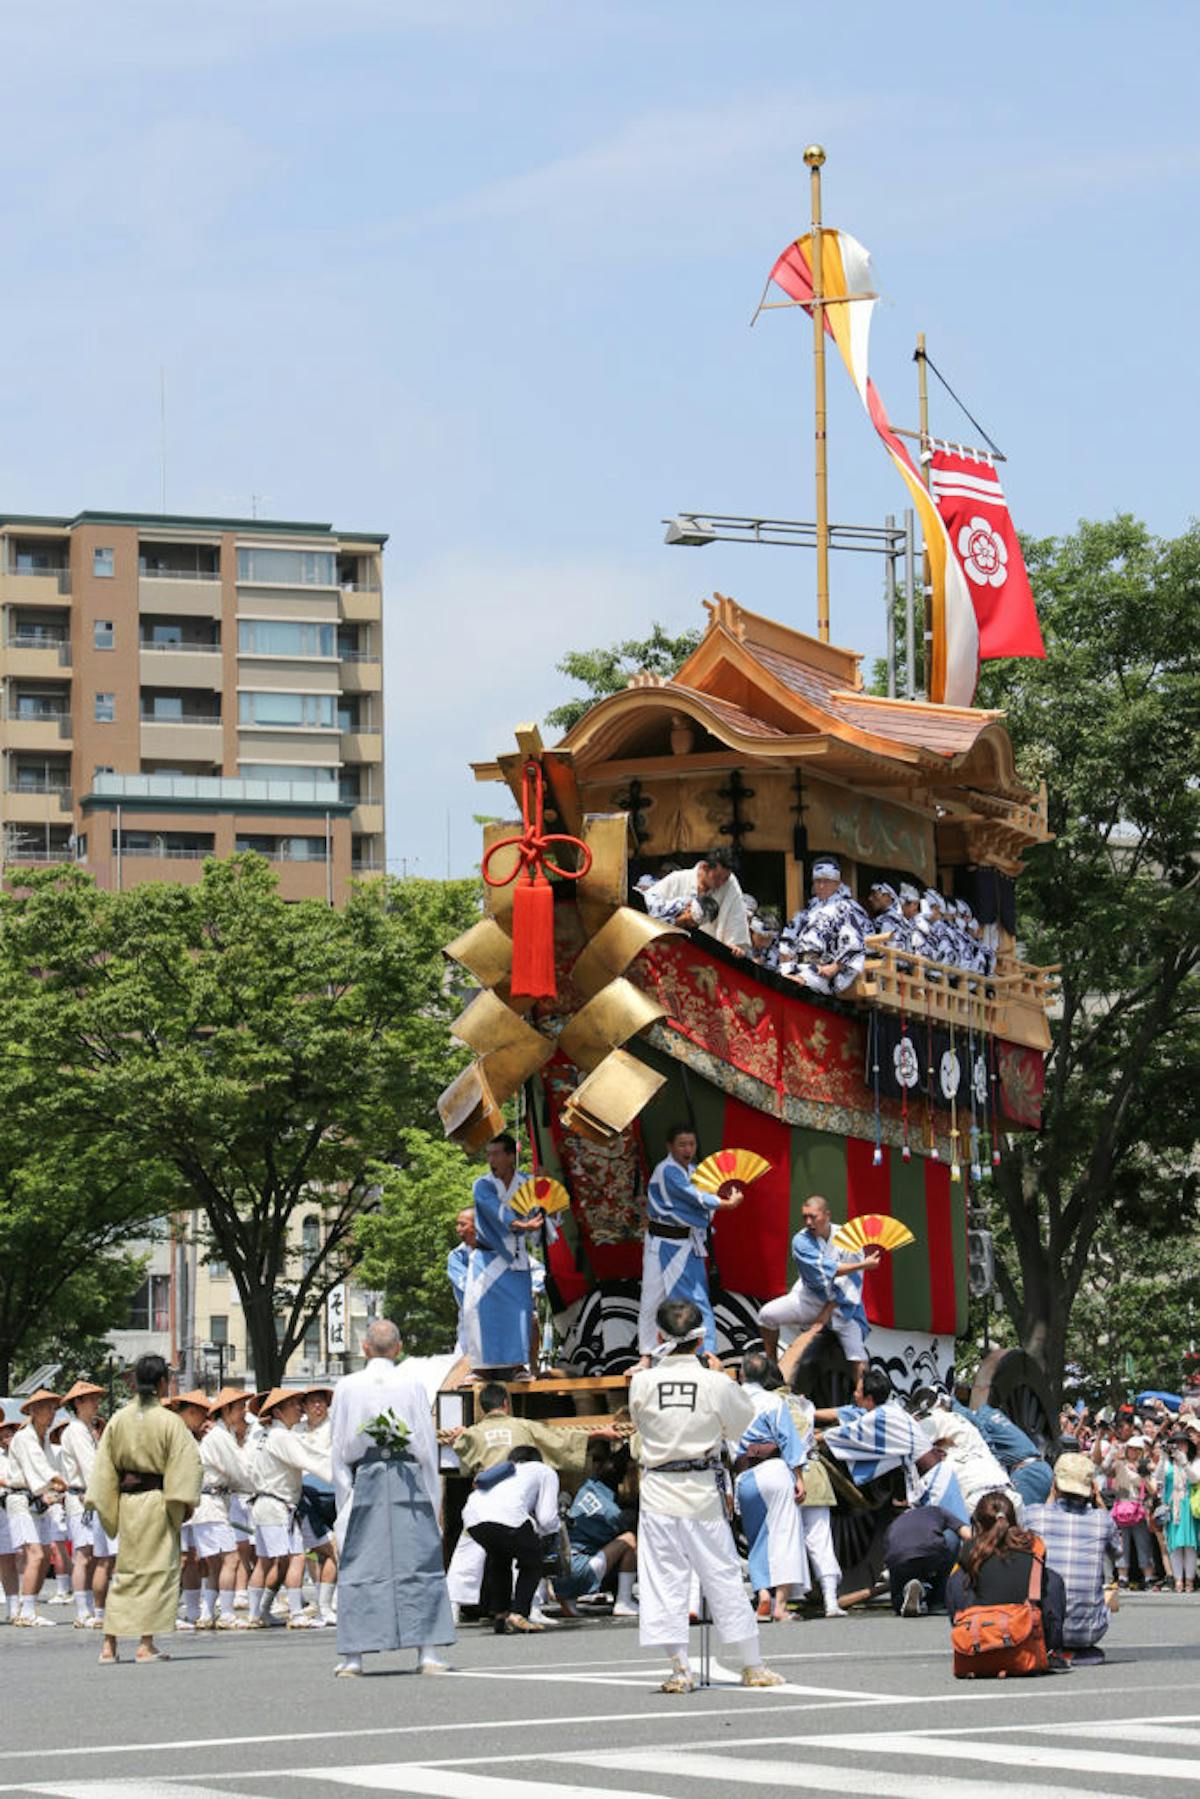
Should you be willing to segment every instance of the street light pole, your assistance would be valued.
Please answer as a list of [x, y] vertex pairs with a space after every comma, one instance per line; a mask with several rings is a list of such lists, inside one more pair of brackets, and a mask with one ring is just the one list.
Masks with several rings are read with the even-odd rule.
[[823, 642], [830, 642], [828, 485], [827, 476], [825, 334], [821, 200], [821, 168], [825, 161], [823, 146], [812, 144], [804, 152], [804, 160], [810, 171], [812, 307], [814, 354], [814, 400], [818, 638]]

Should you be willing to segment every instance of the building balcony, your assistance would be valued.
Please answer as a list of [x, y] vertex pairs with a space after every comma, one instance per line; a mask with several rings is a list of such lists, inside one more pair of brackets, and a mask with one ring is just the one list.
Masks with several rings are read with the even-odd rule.
[[4, 640], [4, 673], [9, 676], [43, 679], [59, 675], [59, 670], [71, 667], [71, 648], [68, 638], [52, 638], [33, 633], [14, 631]]
[[46, 784], [41, 786], [10, 784], [5, 794], [4, 815], [6, 821], [22, 824], [39, 824], [47, 821], [53, 824], [60, 824], [71, 817], [72, 797], [70, 787]]
[[60, 604], [69, 605], [71, 592], [71, 575], [67, 567], [33, 570], [19, 570], [11, 569], [0, 571], [0, 602], [16, 604], [25, 603], [39, 606]]
[[340, 754], [343, 762], [381, 762], [383, 758], [383, 737], [379, 726], [358, 725], [342, 731], [340, 741]]
[[9, 710], [4, 722], [5, 747], [11, 750], [61, 751], [63, 740], [71, 741], [72, 727], [69, 709], [65, 708], [22, 714]]
[[382, 688], [382, 666], [379, 657], [356, 654], [351, 657], [342, 657], [339, 667], [341, 688], [344, 693], [380, 692]]
[[219, 762], [222, 754], [223, 736], [222, 719], [210, 715], [185, 714], [172, 718], [143, 714], [140, 721], [140, 755], [147, 759]]
[[219, 645], [186, 643], [176, 644], [153, 644], [142, 641], [139, 646], [141, 684], [153, 687], [190, 687], [208, 686], [215, 689], [221, 687], [223, 676], [222, 652]]
[[144, 613], [156, 613], [173, 617], [184, 616], [221, 618], [222, 585], [219, 577], [181, 573], [145, 575], [139, 576], [139, 610]]
[[369, 836], [382, 835], [384, 828], [384, 809], [382, 803], [362, 802], [356, 804], [351, 814], [351, 828], [354, 833]]
[[284, 810], [291, 806], [320, 807], [339, 813], [346, 810], [346, 802], [340, 800], [332, 783], [258, 778], [214, 776], [180, 776], [112, 773], [95, 775], [89, 797], [114, 801], [163, 800], [165, 810], [176, 805], [199, 805], [209, 809], [267, 805]]
[[344, 587], [339, 590], [339, 615], [346, 622], [370, 622], [382, 619], [382, 592], [380, 588]]

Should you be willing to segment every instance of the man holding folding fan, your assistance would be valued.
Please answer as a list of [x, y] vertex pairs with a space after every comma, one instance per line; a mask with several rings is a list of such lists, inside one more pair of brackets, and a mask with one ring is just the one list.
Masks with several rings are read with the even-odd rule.
[[840, 1342], [856, 1385], [867, 1364], [866, 1338], [869, 1328], [862, 1302], [863, 1273], [879, 1266], [880, 1250], [868, 1249], [860, 1256], [839, 1249], [833, 1241], [833, 1225], [827, 1199], [814, 1194], [805, 1201], [802, 1211], [804, 1227], [793, 1239], [792, 1252], [799, 1277], [790, 1292], [765, 1304], [757, 1316], [767, 1353], [774, 1358], [781, 1330], [789, 1325], [803, 1331], [816, 1330], [828, 1323]]

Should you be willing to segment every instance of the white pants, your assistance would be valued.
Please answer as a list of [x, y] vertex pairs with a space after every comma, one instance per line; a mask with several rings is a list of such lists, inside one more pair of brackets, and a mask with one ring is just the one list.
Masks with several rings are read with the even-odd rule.
[[265, 1558], [285, 1557], [301, 1553], [303, 1546], [299, 1525], [293, 1523], [255, 1525], [255, 1545], [257, 1556]]
[[724, 1519], [705, 1520], [656, 1514], [641, 1510], [638, 1525], [639, 1640], [644, 1645], [674, 1646], [687, 1643], [689, 1628], [689, 1589], [693, 1571], [698, 1578], [721, 1642], [743, 1646], [754, 1663], [759, 1659], [757, 1624], [747, 1596], [730, 1528]]
[[820, 1581], [830, 1579], [840, 1581], [842, 1572], [833, 1545], [829, 1506], [802, 1506], [798, 1509], [810, 1564]]
[[1170, 1551], [1172, 1573], [1175, 1581], [1194, 1581], [1197, 1567], [1197, 1552], [1195, 1548], [1181, 1547]]
[[[788, 1293], [765, 1304], [757, 1315], [759, 1325], [779, 1331], [789, 1326], [804, 1330], [814, 1323], [826, 1303], [807, 1289], [799, 1280]], [[866, 1362], [867, 1354], [861, 1328], [856, 1319], [843, 1317], [835, 1310], [829, 1322], [848, 1362]]]
[[452, 1604], [478, 1605], [481, 1596], [486, 1558], [485, 1550], [464, 1529], [459, 1537], [447, 1571], [447, 1595]]
[[236, 1539], [231, 1525], [221, 1519], [208, 1522], [193, 1522], [190, 1527], [193, 1547], [197, 1556], [203, 1559], [226, 1554], [236, 1549]]
[[842, 992], [851, 985], [861, 970], [861, 961], [857, 967], [853, 965], [841, 969], [831, 980], [819, 974], [815, 966], [805, 963], [796, 969], [793, 977], [811, 990], [826, 995]]
[[68, 1535], [73, 1549], [91, 1550], [93, 1546], [93, 1528], [91, 1518], [85, 1518], [83, 1500], [79, 1494], [67, 1494], [64, 1500], [64, 1508], [67, 1524]]

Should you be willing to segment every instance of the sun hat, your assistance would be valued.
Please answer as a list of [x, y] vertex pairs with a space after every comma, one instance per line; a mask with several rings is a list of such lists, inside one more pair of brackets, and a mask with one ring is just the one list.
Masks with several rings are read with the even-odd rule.
[[105, 1397], [106, 1389], [96, 1384], [82, 1380], [76, 1380], [61, 1399], [64, 1406], [71, 1405], [78, 1399], [93, 1396], [101, 1398]]
[[168, 1398], [163, 1402], [166, 1408], [178, 1413], [184, 1406], [191, 1406], [208, 1411], [209, 1403], [207, 1395], [201, 1389], [194, 1389], [187, 1392], [178, 1394]]
[[31, 1416], [33, 1408], [42, 1403], [53, 1402], [56, 1407], [62, 1405], [62, 1396], [45, 1388], [40, 1388], [22, 1403], [19, 1409], [26, 1417]]
[[1095, 1465], [1089, 1457], [1079, 1453], [1067, 1453], [1058, 1458], [1053, 1467], [1054, 1484], [1059, 1492], [1082, 1498], [1090, 1498], [1094, 1489], [1096, 1474]]
[[258, 1413], [259, 1418], [266, 1418], [279, 1405], [289, 1400], [295, 1399], [300, 1401], [304, 1399], [306, 1390], [302, 1388], [293, 1388], [275, 1387], [269, 1391], [259, 1406]]
[[215, 1414], [228, 1406], [241, 1401], [249, 1402], [255, 1396], [252, 1391], [230, 1386], [225, 1386], [211, 1399], [207, 1403], [210, 1414]]

